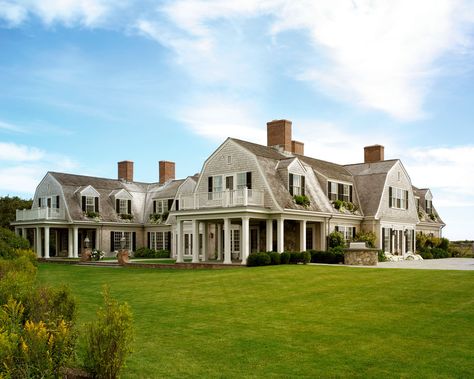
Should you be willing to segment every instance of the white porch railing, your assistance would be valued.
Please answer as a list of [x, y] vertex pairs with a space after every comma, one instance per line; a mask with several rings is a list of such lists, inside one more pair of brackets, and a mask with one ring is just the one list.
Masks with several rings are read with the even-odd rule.
[[209, 208], [245, 206], [264, 206], [264, 195], [263, 191], [244, 188], [245, 189], [234, 190], [230, 190], [219, 192], [210, 192], [187, 194], [180, 195], [180, 209], [183, 210]]
[[41, 220], [65, 220], [65, 212], [64, 208], [34, 208], [31, 209], [16, 210], [16, 221], [20, 221]]

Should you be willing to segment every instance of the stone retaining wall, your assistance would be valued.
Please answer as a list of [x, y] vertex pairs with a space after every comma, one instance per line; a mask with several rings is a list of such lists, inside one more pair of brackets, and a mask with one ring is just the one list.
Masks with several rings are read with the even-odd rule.
[[349, 265], [359, 265], [372, 266], [376, 266], [378, 262], [378, 249], [347, 249], [344, 254], [344, 264]]

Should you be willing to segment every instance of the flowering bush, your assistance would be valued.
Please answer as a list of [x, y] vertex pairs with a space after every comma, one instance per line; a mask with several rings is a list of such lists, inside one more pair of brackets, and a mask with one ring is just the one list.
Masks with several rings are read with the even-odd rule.
[[103, 258], [105, 254], [104, 252], [100, 250], [94, 249], [91, 253], [91, 259], [97, 261], [98, 261]]

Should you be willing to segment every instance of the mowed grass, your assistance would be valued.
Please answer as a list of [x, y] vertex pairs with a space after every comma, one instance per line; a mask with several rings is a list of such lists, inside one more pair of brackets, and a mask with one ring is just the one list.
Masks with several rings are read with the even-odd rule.
[[123, 378], [151, 378], [218, 377], [222, 378], [283, 377], [431, 377], [472, 377], [474, 370], [474, 272], [412, 270], [366, 269], [343, 267], [290, 265], [269, 267], [220, 270], [165, 270], [86, 267], [41, 263], [39, 272], [40, 280], [51, 285], [67, 283], [76, 295], [79, 303], [79, 324], [93, 320], [97, 307], [101, 304], [101, 287], [108, 284], [114, 297], [129, 303], [133, 311], [136, 336], [133, 353], [128, 360]]

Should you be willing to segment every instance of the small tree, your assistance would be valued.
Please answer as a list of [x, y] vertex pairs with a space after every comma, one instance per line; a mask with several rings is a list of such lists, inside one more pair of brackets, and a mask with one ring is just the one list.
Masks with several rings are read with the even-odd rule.
[[86, 347], [85, 368], [96, 378], [112, 379], [118, 377], [127, 356], [131, 351], [131, 344], [133, 339], [132, 320], [132, 314], [129, 305], [126, 303], [120, 304], [115, 300], [111, 298], [108, 287], [103, 289], [104, 307], [98, 310], [96, 320], [88, 324], [86, 328]]
[[376, 239], [376, 235], [374, 232], [370, 231], [359, 231], [356, 235], [354, 239], [355, 242], [366, 242], [367, 246], [370, 248], [374, 248], [375, 246]]
[[344, 236], [342, 233], [337, 231], [332, 231], [328, 236], [328, 244], [329, 248], [341, 247], [344, 248], [345, 246], [345, 241]]

